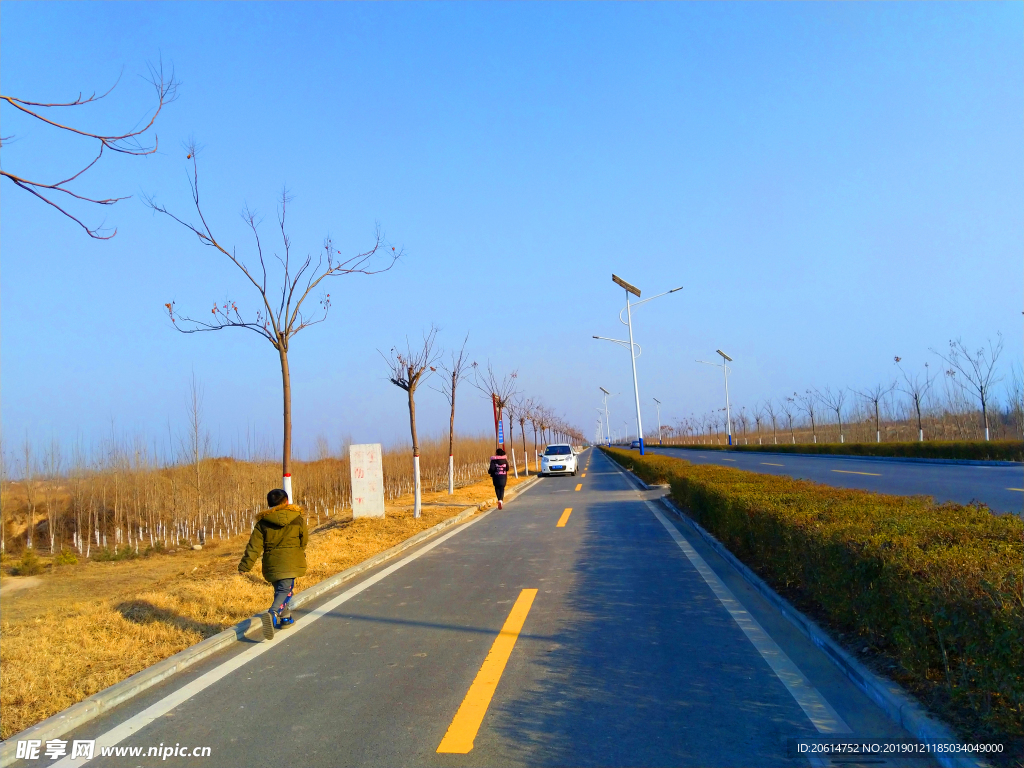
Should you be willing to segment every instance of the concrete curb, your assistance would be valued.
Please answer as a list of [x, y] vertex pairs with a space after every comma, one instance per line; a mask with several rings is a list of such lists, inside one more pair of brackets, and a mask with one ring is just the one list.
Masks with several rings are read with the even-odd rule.
[[[245, 642], [248, 635], [259, 635], [262, 630], [260, 613], [169, 657], [12, 736], [0, 743], [0, 768], [4, 768], [16, 761], [16, 745], [18, 741], [36, 739], [44, 742], [57, 738], [96, 718], [110, 709], [139, 695], [150, 688], [236, 642]], [[362, 573], [398, 556], [405, 551], [484, 510], [488, 502], [468, 507], [453, 517], [415, 535], [393, 547], [318, 583], [295, 595], [291, 605], [298, 607], [352, 579]], [[535, 475], [507, 491], [506, 500], [511, 500], [538, 482], [539, 477]], [[485, 514], [495, 510], [490, 508]]]
[[[685, 513], [666, 495], [660, 499], [664, 507], [673, 515], [691, 527], [749, 583], [809, 639], [843, 672], [845, 676], [886, 712], [888, 716], [920, 741], [956, 744], [961, 742], [947, 726], [929, 715], [922, 705], [896, 683], [878, 676], [850, 655], [812, 620], [804, 615], [776, 592], [711, 534]], [[991, 768], [991, 763], [977, 758], [933, 754], [934, 759], [944, 768]], [[624, 474], [645, 490], [652, 488], [633, 473], [612, 460]]]
[[936, 464], [970, 465], [979, 466], [1012, 467], [1020, 468], [1024, 467], [1024, 463], [1020, 462], [997, 460], [980, 460], [925, 458], [909, 457], [867, 456], [852, 454], [832, 454], [789, 452], [731, 450], [721, 447], [705, 447], [701, 448], [681, 446], [649, 446], [663, 450], [670, 450], [693, 451], [704, 450], [722, 453], [728, 453], [754, 455], [822, 458], [834, 458], [852, 460]]

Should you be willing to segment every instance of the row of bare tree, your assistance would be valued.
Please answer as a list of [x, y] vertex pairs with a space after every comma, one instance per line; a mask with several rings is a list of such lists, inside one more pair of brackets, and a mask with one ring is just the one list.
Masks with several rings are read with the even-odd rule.
[[[854, 441], [959, 440], [1024, 439], [1024, 375], [1019, 366], [1013, 369], [1000, 401], [995, 387], [1004, 381], [997, 364], [1003, 350], [1003, 337], [998, 334], [996, 340], [973, 350], [959, 339], [950, 341], [947, 350], [930, 350], [943, 362], [939, 371], [926, 361], [919, 372], [906, 369], [900, 356], [893, 358], [897, 374], [887, 382], [860, 389], [826, 386], [758, 402], [749, 411], [745, 406], [731, 409], [732, 433], [740, 443], [778, 444], [781, 436], [783, 442], [846, 442], [848, 436]], [[724, 443], [729, 429], [725, 407], [702, 415], [694, 415], [662, 427], [662, 441], [684, 444]], [[656, 431], [648, 437], [659, 439]]]
[[[573, 440], [578, 443], [582, 442], [582, 434], [539, 402], [524, 396], [518, 389], [518, 372], [514, 370], [503, 376], [498, 375], [489, 361], [485, 370], [476, 362], [470, 362], [466, 355], [467, 334], [458, 350], [452, 350], [445, 360], [445, 351], [437, 344], [438, 328], [432, 326], [422, 336], [422, 343], [413, 346], [407, 337], [404, 348], [392, 347], [388, 356], [382, 355], [388, 367], [389, 381], [406, 392], [411, 431], [414, 486], [414, 515], [419, 518], [421, 509], [420, 470], [420, 456], [416, 417], [416, 390], [433, 374], [438, 373], [441, 381], [436, 391], [444, 395], [450, 407], [449, 430], [449, 465], [448, 478], [449, 494], [454, 492], [454, 453], [456, 400], [459, 384], [467, 380], [493, 404], [495, 424], [495, 447], [505, 445], [507, 436], [511, 449], [512, 470], [518, 477], [518, 463], [513, 442], [514, 424], [519, 423], [522, 439], [524, 471], [529, 474], [525, 427], [528, 421], [532, 426], [535, 456], [538, 448], [538, 439]], [[508, 432], [503, 431], [507, 420]]]

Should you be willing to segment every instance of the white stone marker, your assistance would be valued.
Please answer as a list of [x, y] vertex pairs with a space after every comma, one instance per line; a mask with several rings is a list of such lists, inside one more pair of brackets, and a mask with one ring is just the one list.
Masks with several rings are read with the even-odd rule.
[[349, 445], [353, 518], [366, 517], [385, 517], [382, 462], [381, 455], [381, 444], [362, 444], [358, 445]]

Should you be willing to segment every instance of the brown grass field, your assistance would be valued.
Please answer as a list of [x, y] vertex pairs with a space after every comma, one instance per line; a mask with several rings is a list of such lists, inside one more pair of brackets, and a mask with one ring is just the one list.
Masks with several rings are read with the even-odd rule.
[[[248, 538], [248, 533], [209, 543], [200, 552], [189, 549], [118, 562], [86, 562], [58, 567], [49, 563], [42, 576], [18, 578], [4, 574], [0, 579], [4, 615], [0, 624], [0, 736], [4, 739], [268, 607], [273, 592], [256, 569], [243, 577], [236, 570]], [[486, 478], [456, 490], [454, 497], [442, 492], [425, 492], [422, 517], [414, 520], [409, 493], [390, 502], [384, 519], [333, 518], [313, 531], [307, 553], [308, 573], [296, 583], [299, 591], [389, 548], [475, 504], [494, 501], [490, 481]], [[525, 480], [509, 478], [509, 488]]]

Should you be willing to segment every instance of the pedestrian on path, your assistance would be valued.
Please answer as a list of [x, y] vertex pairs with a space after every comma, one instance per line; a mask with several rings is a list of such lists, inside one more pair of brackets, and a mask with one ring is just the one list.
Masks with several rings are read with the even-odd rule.
[[509, 465], [506, 456], [506, 451], [502, 448], [498, 448], [495, 455], [491, 457], [488, 472], [491, 475], [497, 499], [499, 509], [503, 509], [503, 500], [505, 488], [507, 481]]
[[262, 575], [274, 588], [273, 602], [267, 613], [261, 616], [264, 637], [268, 640], [272, 639], [276, 630], [293, 624], [289, 603], [293, 595], [295, 579], [305, 574], [307, 568], [305, 551], [309, 538], [303, 507], [289, 503], [289, 498], [285, 490], [275, 489], [267, 494], [268, 509], [258, 515], [244, 555], [238, 566], [239, 573], [246, 573], [252, 569], [258, 556], [262, 553]]

